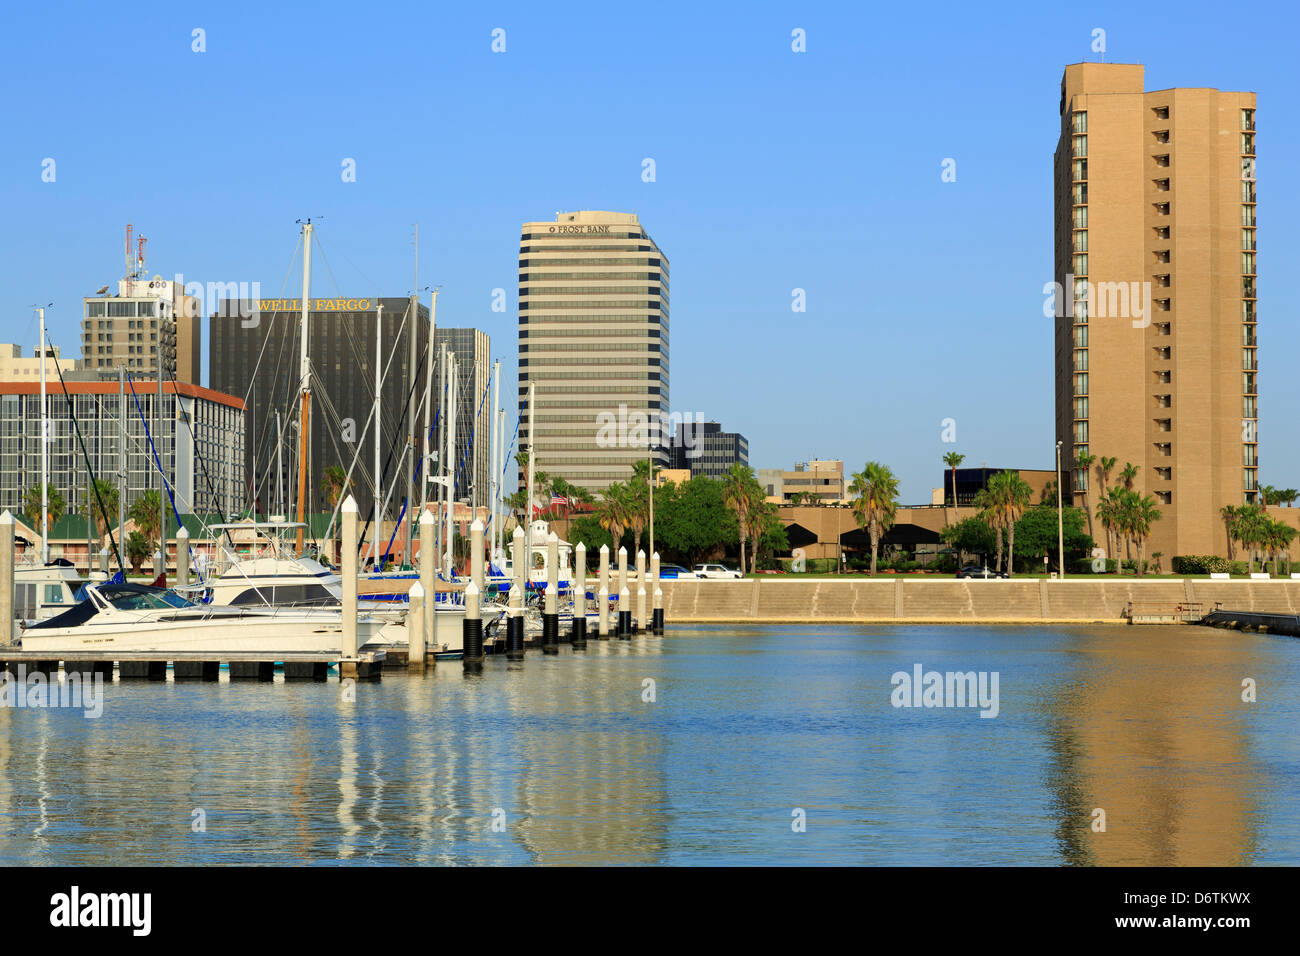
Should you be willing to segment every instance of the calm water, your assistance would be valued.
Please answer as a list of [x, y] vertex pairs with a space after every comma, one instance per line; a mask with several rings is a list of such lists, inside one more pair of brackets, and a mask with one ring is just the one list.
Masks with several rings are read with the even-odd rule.
[[[492, 659], [481, 677], [465, 678], [457, 661], [424, 678], [391, 672], [345, 701], [339, 684], [190, 684], [109, 684], [102, 718], [87, 721], [78, 711], [0, 709], [0, 864], [310, 863], [1029, 864], [1300, 864], [1300, 640], [1193, 628], [1005, 628], [1001, 627], [706, 628], [603, 644], [550, 659], [532, 651], [522, 669]], [[983, 720], [976, 709], [895, 709], [890, 675], [918, 663], [931, 670], [999, 672], [1000, 714]], [[1258, 703], [1241, 703], [1242, 678], [1258, 681]], [[1106, 833], [1090, 830], [1094, 807], [1106, 810]], [[795, 807], [806, 812], [806, 832], [791, 831]], [[655, 702], [642, 701], [647, 677], [654, 680]], [[196, 809], [205, 815], [206, 832], [192, 831]]]

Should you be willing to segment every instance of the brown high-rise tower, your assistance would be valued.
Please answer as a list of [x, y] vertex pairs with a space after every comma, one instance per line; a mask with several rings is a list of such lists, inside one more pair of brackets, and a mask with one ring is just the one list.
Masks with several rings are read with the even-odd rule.
[[[1056, 325], [1056, 427], [1065, 469], [1081, 455], [1117, 458], [1110, 485], [1129, 462], [1138, 468], [1132, 487], [1156, 500], [1163, 516], [1154, 524], [1147, 550], [1173, 554], [1225, 554], [1227, 546], [1219, 508], [1257, 500], [1258, 481], [1256, 295], [1255, 94], [1186, 87], [1145, 93], [1142, 65], [1082, 63], [1067, 66], [1062, 80], [1060, 137], [1055, 155], [1055, 271], [1059, 289]], [[1075, 467], [1071, 481], [1075, 504], [1096, 507], [1101, 491], [1096, 463], [1088, 474]]]

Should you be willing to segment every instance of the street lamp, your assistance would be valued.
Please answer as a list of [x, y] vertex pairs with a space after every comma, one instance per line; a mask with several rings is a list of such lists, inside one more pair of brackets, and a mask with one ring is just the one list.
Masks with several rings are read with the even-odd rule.
[[1064, 561], [1063, 532], [1063, 518], [1061, 474], [1061, 452], [1062, 442], [1058, 440], [1056, 444], [1056, 478], [1058, 505], [1058, 556], [1060, 576], [1063, 580], [1065, 576]]

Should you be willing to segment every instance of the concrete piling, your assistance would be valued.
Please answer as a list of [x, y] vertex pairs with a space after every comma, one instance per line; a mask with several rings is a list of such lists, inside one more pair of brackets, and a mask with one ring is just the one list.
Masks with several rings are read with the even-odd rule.
[[187, 587], [190, 583], [190, 565], [189, 532], [183, 526], [178, 529], [176, 536], [176, 560], [177, 570], [176, 585], [180, 587]]
[[525, 655], [524, 638], [524, 587], [527, 562], [524, 530], [517, 525], [513, 534], [512, 582], [509, 592], [507, 628], [507, 661], [522, 661]]
[[609, 550], [608, 545], [602, 545], [599, 554], [598, 591], [597, 595], [598, 603], [598, 638], [606, 641], [609, 637], [609, 575], [610, 571]]
[[619, 592], [618, 601], [618, 636], [623, 640], [631, 640], [631, 624], [630, 593], [628, 588], [625, 584]]
[[485, 584], [484, 571], [484, 525], [480, 519], [475, 518], [470, 528], [471, 550], [471, 579], [482, 593]]
[[[436, 565], [437, 559], [435, 539], [437, 523], [431, 511], [425, 510], [418, 521], [420, 547], [419, 558], [419, 580], [424, 598], [422, 641], [424, 656], [436, 669], [436, 653], [438, 649], [436, 638]], [[414, 665], [414, 656], [408, 650], [408, 666]], [[408, 648], [414, 646], [414, 638], [408, 638]], [[410, 628], [408, 611], [408, 633]]]
[[653, 605], [651, 614], [650, 629], [653, 634], [662, 634], [664, 630], [663, 623], [663, 594], [660, 584], [660, 555], [656, 552], [651, 556], [650, 569], [650, 587], [652, 591]]
[[107, 547], [102, 547], [97, 554], [98, 559], [99, 571], [107, 577], [109, 570], [111, 553]]
[[570, 641], [575, 650], [586, 648], [586, 551], [585, 544], [580, 542], [574, 549], [574, 572], [572, 584], [573, 619]]
[[6, 509], [0, 516], [0, 645], [9, 645], [13, 643], [15, 635], [14, 594], [14, 567], [15, 563], [14, 544], [15, 520], [11, 512]]
[[408, 638], [408, 669], [423, 672], [426, 654], [426, 627], [425, 622], [427, 603], [425, 599], [426, 593], [421, 583], [417, 580], [412, 586], [409, 592], [409, 606], [406, 619]]
[[638, 585], [636, 593], [636, 599], [635, 612], [631, 629], [634, 634], [643, 629], [648, 629], [648, 622], [646, 616], [646, 602], [647, 594], [645, 585], [646, 577], [646, 556], [643, 549], [638, 549], [636, 560], [636, 578]]
[[543, 653], [550, 655], [558, 654], [559, 630], [558, 597], [558, 535], [553, 531], [548, 534], [547, 543], [547, 579], [543, 619]]
[[[358, 652], [358, 505], [350, 494], [341, 507], [342, 523], [342, 554], [341, 558], [342, 596], [342, 634], [339, 678], [370, 679], [379, 677], [381, 667], [370, 661], [359, 660]], [[295, 672], [294, 679], [323, 679], [313, 667], [310, 677]], [[290, 679], [290, 662], [285, 662], [285, 678]]]
[[464, 591], [463, 652], [462, 656], [463, 668], [466, 672], [478, 672], [482, 670], [484, 658], [483, 627], [480, 604], [480, 594], [478, 586], [471, 580]]

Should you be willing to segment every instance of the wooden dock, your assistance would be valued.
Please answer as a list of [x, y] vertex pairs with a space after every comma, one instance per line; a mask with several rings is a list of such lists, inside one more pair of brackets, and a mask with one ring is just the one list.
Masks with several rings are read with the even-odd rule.
[[1300, 615], [1231, 610], [1218, 608], [1204, 617], [1200, 623], [1210, 626], [1247, 631], [1282, 634], [1300, 638]]
[[174, 679], [217, 680], [221, 665], [227, 665], [231, 679], [272, 680], [276, 664], [282, 664], [285, 680], [325, 680], [331, 667], [335, 669], [340, 678], [377, 679], [384, 666], [386, 652], [381, 650], [359, 652], [355, 659], [345, 659], [338, 653], [298, 652], [250, 652], [77, 651], [75, 655], [53, 656], [48, 652], [26, 651], [12, 647], [0, 647], [0, 670], [16, 673], [21, 665], [28, 673], [39, 671], [53, 676], [62, 664], [63, 672], [100, 673], [111, 675], [115, 664], [119, 679], [165, 680], [167, 668], [171, 667]]

